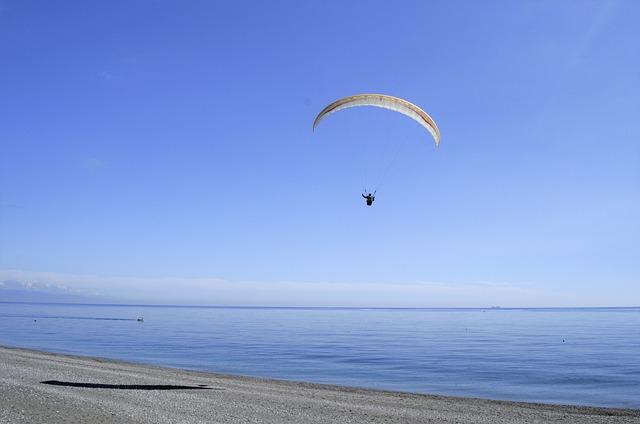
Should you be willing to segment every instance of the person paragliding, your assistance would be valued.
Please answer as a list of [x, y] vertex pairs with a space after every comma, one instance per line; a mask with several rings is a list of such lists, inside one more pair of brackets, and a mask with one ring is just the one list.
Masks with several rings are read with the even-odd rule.
[[[360, 94], [342, 98], [335, 101], [324, 108], [316, 117], [313, 123], [313, 131], [317, 126], [327, 116], [341, 110], [354, 107], [365, 106], [371, 106], [386, 109], [400, 113], [412, 119], [418, 123], [428, 131], [435, 142], [437, 148], [440, 143], [440, 131], [434, 120], [423, 110], [414, 104], [404, 99], [392, 96], [381, 94]], [[375, 199], [375, 191], [372, 193], [366, 191], [361, 195], [365, 199], [368, 206], [372, 206]]]
[[[362, 196], [366, 201], [367, 206], [372, 206], [372, 205], [375, 200], [375, 191], [373, 194], [371, 193], [366, 194], [366, 196], [363, 192]], [[366, 190], [365, 191], [366, 193]]]

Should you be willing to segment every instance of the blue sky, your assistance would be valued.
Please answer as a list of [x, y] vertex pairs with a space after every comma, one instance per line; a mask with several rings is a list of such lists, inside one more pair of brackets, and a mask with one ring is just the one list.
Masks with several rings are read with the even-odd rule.
[[[640, 3], [632, 0], [521, 1], [187, 2], [164, 1], [60, 2], [0, 0], [0, 281], [58, 285], [136, 301], [232, 304], [400, 306], [624, 306], [640, 304], [640, 46]], [[363, 92], [379, 92], [404, 97], [424, 108], [439, 123], [443, 142], [437, 150], [425, 130], [404, 116], [380, 109], [354, 108], [331, 116], [312, 133], [311, 122], [322, 107], [340, 97]], [[379, 189], [375, 206], [367, 208], [359, 194], [364, 187]]]

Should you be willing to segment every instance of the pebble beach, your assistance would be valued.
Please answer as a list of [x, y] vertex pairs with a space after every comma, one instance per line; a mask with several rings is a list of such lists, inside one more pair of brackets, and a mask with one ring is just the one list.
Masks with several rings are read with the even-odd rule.
[[0, 423], [238, 423], [507, 423], [640, 423], [640, 410], [551, 405], [415, 394], [233, 376], [159, 367], [95, 358], [56, 354], [9, 347], [0, 347]]

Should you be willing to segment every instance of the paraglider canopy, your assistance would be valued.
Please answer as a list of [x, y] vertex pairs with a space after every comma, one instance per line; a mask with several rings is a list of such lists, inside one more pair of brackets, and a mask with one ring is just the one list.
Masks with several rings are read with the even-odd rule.
[[403, 114], [411, 118], [427, 129], [434, 138], [437, 147], [440, 143], [440, 132], [434, 120], [425, 112], [421, 108], [406, 100], [397, 97], [381, 94], [360, 94], [342, 98], [332, 103], [323, 109], [316, 117], [313, 124], [313, 130], [328, 115], [343, 109], [360, 106], [371, 106], [383, 108], [395, 111]]

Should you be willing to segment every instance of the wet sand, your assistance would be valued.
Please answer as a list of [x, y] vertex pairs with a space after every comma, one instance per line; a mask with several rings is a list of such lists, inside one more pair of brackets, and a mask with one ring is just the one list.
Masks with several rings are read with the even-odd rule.
[[536, 404], [413, 394], [241, 377], [156, 367], [102, 359], [55, 354], [23, 349], [0, 347], [0, 423], [268, 423], [493, 423], [640, 423], [640, 410], [629, 410]]

